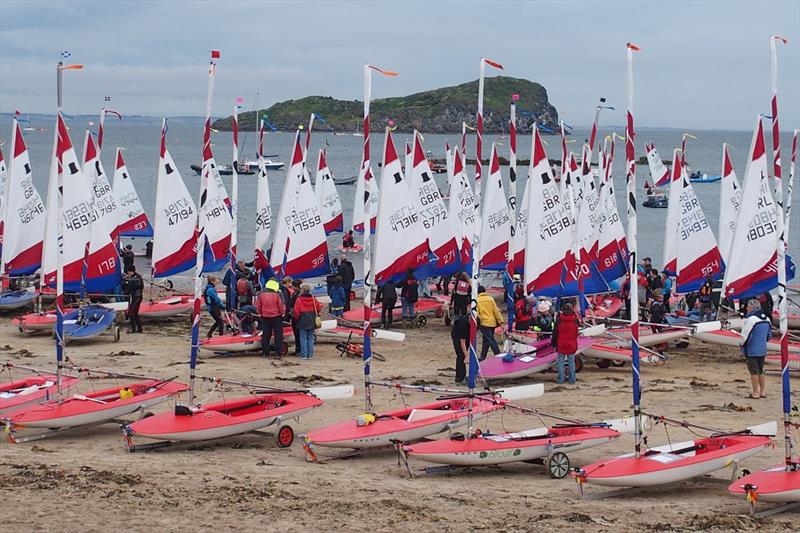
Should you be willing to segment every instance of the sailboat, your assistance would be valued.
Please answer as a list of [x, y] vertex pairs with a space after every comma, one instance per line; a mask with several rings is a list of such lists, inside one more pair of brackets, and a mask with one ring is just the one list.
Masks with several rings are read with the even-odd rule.
[[624, 229], [619, 215], [614, 191], [613, 176], [612, 172], [615, 147], [613, 135], [610, 144], [610, 152], [603, 151], [601, 155], [602, 162], [601, 166], [602, 172], [601, 177], [599, 203], [600, 213], [598, 223], [598, 263], [600, 272], [604, 279], [611, 280], [624, 276], [626, 271], [625, 262], [627, 255], [627, 247], [625, 243]]
[[727, 264], [730, 259], [730, 251], [742, 197], [742, 190], [730, 159], [727, 143], [723, 143], [722, 152], [722, 167], [721, 176], [718, 236], [720, 253]]
[[117, 147], [115, 157], [115, 168], [112, 188], [114, 196], [117, 200], [122, 211], [121, 223], [118, 227], [118, 233], [120, 237], [154, 237], [153, 229], [143, 207], [125, 163], [122, 152], [123, 148]]
[[475, 215], [475, 196], [466, 174], [464, 155], [456, 145], [453, 149], [453, 184], [451, 188], [448, 207], [450, 216], [457, 228], [456, 235], [462, 268], [465, 272], [471, 272], [472, 254], [472, 237], [474, 233]]
[[[631, 302], [631, 319], [633, 403], [635, 448], [633, 453], [623, 455], [599, 461], [578, 469], [573, 473], [583, 492], [583, 483], [590, 483], [606, 486], [627, 487], [654, 486], [691, 479], [739, 462], [771, 446], [773, 440], [768, 434], [775, 423], [732, 433], [719, 432], [705, 438], [642, 449], [643, 416], [649, 416], [642, 412], [640, 387], [638, 293], [632, 290], [630, 294]], [[627, 43], [628, 103], [626, 133], [626, 162], [628, 213], [629, 274], [632, 280], [636, 278], [637, 238], [636, 187], [633, 106], [633, 51], [640, 49], [635, 45]], [[660, 421], [669, 422], [665, 417], [657, 417]]]
[[272, 224], [271, 204], [267, 169], [264, 158], [263, 144], [265, 132], [264, 120], [260, 120], [258, 139], [258, 171], [256, 201], [256, 211], [255, 222], [256, 222], [254, 255], [255, 267], [259, 272], [269, 267], [268, 254]]
[[0, 180], [2, 184], [0, 208], [0, 239], [3, 245], [0, 251], [0, 310], [14, 309], [24, 307], [36, 298], [36, 291], [24, 290], [9, 291], [1, 290], [7, 277], [31, 275], [40, 268], [44, 233], [45, 207], [33, 182], [29, 154], [18, 122], [13, 120], [10, 173], [6, 173], [4, 168], [0, 168]]
[[652, 182], [645, 180], [645, 187], [646, 197], [642, 205], [651, 208], [667, 208], [669, 199], [668, 194], [661, 189], [661, 188], [669, 184], [671, 177], [670, 170], [665, 166], [656, 149], [653, 143], [645, 144], [645, 149]]
[[509, 207], [504, 188], [496, 146], [493, 144], [491, 151], [489, 174], [486, 188], [481, 223], [479, 267], [484, 270], [504, 270], [507, 266], [509, 247], [509, 238], [511, 234], [511, 220]]

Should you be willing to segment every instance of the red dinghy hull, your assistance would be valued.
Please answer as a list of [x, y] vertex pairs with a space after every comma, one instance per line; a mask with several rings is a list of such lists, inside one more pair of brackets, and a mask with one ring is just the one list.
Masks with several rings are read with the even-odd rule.
[[796, 465], [789, 471], [785, 465], [778, 465], [765, 470], [749, 474], [733, 482], [729, 487], [729, 491], [734, 494], [746, 495], [745, 485], [752, 485], [759, 501], [778, 503], [800, 502], [800, 466]]
[[[312, 445], [339, 448], [373, 448], [393, 445], [394, 441], [411, 442], [467, 423], [468, 398], [457, 398], [430, 403], [387, 412], [376, 415], [376, 421], [360, 427], [354, 419], [345, 421], [305, 434], [305, 443]], [[476, 397], [473, 401], [473, 419], [479, 419], [504, 406], [507, 401], [500, 399]]]
[[[40, 331], [52, 331], [57, 319], [55, 311], [43, 313], [31, 313], [19, 316], [11, 321], [12, 325], [17, 327], [21, 333], [28, 333]], [[64, 315], [74, 310], [73, 308], [67, 308], [64, 312]]]
[[619, 296], [608, 294], [606, 295], [597, 295], [590, 298], [590, 307], [586, 312], [587, 317], [601, 318], [602, 319], [616, 316], [625, 303]]
[[[693, 336], [704, 342], [739, 348], [740, 344], [741, 336], [738, 332], [730, 330], [715, 330], [711, 331], [696, 332]], [[774, 338], [767, 342], [767, 348], [769, 351], [780, 352], [780, 339]], [[789, 353], [800, 354], [800, 342], [794, 341], [789, 341]]]
[[6, 418], [13, 428], [29, 428], [52, 429], [73, 427], [104, 422], [122, 416], [128, 415], [142, 409], [146, 409], [163, 402], [175, 395], [188, 389], [186, 385], [179, 383], [150, 380], [126, 385], [135, 394], [129, 398], [121, 399], [121, 387], [116, 387], [67, 398], [60, 402], [51, 401], [9, 413]]
[[[200, 344], [200, 350], [210, 352], [253, 352], [261, 350], [261, 332], [253, 334], [243, 334], [218, 336], [202, 340]], [[294, 334], [290, 325], [283, 328], [283, 338], [284, 342], [294, 342]]]
[[258, 394], [200, 406], [192, 411], [192, 415], [177, 415], [173, 412], [164, 413], [140, 420], [126, 426], [128, 436], [169, 441], [198, 441], [223, 438], [241, 434], [277, 424], [284, 420], [297, 417], [310, 410], [320, 406], [324, 402], [314, 396], [300, 392], [283, 392], [279, 393]]
[[[433, 315], [439, 318], [444, 316], [446, 304], [441, 300], [434, 298], [420, 298], [415, 305], [415, 313], [417, 316], [422, 314], [427, 315]], [[363, 323], [363, 309], [354, 309], [343, 314], [343, 318], [349, 322]], [[377, 324], [381, 322], [381, 311], [382, 309], [380, 305], [372, 306], [370, 320], [370, 324]], [[393, 320], [402, 320], [402, 311], [401, 307], [397, 306], [393, 308], [392, 314]]]
[[[0, 416], [28, 406], [39, 404], [57, 395], [56, 375], [46, 375], [44, 376], [32, 376], [28, 378], [0, 384]], [[68, 377], [62, 377], [62, 390], [67, 390], [79, 382], [78, 378]]]
[[554, 451], [571, 452], [605, 444], [619, 437], [619, 432], [604, 426], [558, 426], [516, 433], [508, 433], [497, 435], [483, 434], [474, 438], [457, 440], [447, 439], [424, 442], [403, 447], [408, 456], [434, 463], [464, 466], [496, 465], [514, 462], [529, 461], [546, 457]]
[[598, 462], [584, 467], [573, 476], [579, 476], [584, 481], [598, 485], [617, 487], [655, 486], [688, 480], [720, 469], [756, 454], [772, 445], [772, 438], [766, 435], [734, 435], [704, 438], [653, 448], [639, 457], [629, 454]]
[[140, 317], [145, 318], [162, 318], [169, 317], [190, 312], [193, 305], [193, 297], [187, 296], [178, 296], [150, 302], [142, 303], [140, 307]]

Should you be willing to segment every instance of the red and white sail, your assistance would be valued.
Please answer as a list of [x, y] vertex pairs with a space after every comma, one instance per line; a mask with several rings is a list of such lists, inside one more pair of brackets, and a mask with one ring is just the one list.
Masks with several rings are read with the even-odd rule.
[[[664, 164], [656, 149], [654, 143], [646, 144], [645, 145], [646, 154], [651, 177], [655, 187], [662, 187], [667, 185], [670, 181], [670, 171]], [[647, 189], [647, 181], [645, 187]]]
[[611, 142], [610, 153], [604, 149], [601, 155], [601, 180], [599, 200], [600, 212], [598, 224], [598, 264], [600, 272], [607, 281], [618, 278], [624, 275], [626, 271], [625, 259], [627, 255], [624, 230], [619, 215], [614, 191], [613, 176], [612, 170], [615, 147], [613, 136]]
[[707, 278], [714, 280], [721, 278], [724, 267], [723, 261], [714, 236], [683, 165], [681, 152], [675, 149], [672, 170], [673, 180], [671, 187], [680, 186], [680, 193], [678, 197], [680, 213], [676, 227], [677, 275], [677, 293], [685, 293], [698, 290]]
[[162, 126], [159, 163], [157, 177], [152, 264], [152, 275], [157, 278], [171, 276], [188, 270], [195, 266], [197, 234], [197, 208], [166, 146], [166, 119], [163, 119]]
[[410, 178], [410, 188], [415, 201], [415, 208], [424, 232], [428, 239], [429, 247], [435, 258], [427, 267], [423, 267], [418, 274], [419, 278], [452, 274], [457, 271], [460, 265], [460, 256], [455, 227], [442, 198], [422, 146], [421, 136], [415, 130], [414, 135], [412, 168]]
[[264, 159], [264, 146], [265, 124], [263, 118], [260, 122], [258, 148], [258, 168], [256, 202], [256, 223], [254, 255], [255, 267], [260, 270], [269, 266], [268, 256], [272, 222], [271, 201], [269, 187], [268, 176]]
[[722, 166], [720, 190], [720, 204], [718, 234], [720, 253], [727, 264], [730, 260], [730, 251], [742, 197], [742, 191], [728, 154], [728, 145], [724, 142], [722, 156]]
[[474, 233], [475, 215], [475, 196], [466, 174], [464, 156], [457, 146], [453, 148], [453, 181], [450, 193], [448, 209], [451, 218], [456, 226], [456, 236], [460, 253], [460, 261], [465, 271], [472, 272], [465, 267], [472, 262], [472, 241]]
[[116, 198], [122, 213], [121, 222], [118, 228], [119, 236], [132, 237], [151, 237], [155, 234], [135, 188], [122, 154], [122, 148], [117, 147], [115, 157], [115, 169], [112, 188], [114, 197]]
[[504, 270], [507, 265], [509, 249], [509, 237], [511, 233], [511, 221], [508, 203], [504, 188], [496, 146], [493, 142], [491, 151], [490, 166], [487, 182], [481, 219], [480, 247], [479, 268], [486, 270]]
[[[365, 216], [364, 195], [366, 188], [369, 187], [370, 212], [371, 212], [370, 222], [371, 232], [375, 233], [377, 218], [376, 214], [380, 197], [379, 190], [371, 170], [370, 166], [362, 166], [359, 173], [356, 185], [356, 190], [353, 213], [353, 230], [358, 233], [363, 233]], [[365, 179], [368, 172], [370, 175], [370, 179]]]
[[681, 212], [680, 196], [683, 189], [679, 176], [683, 176], [683, 172], [675, 171], [673, 166], [673, 172], [670, 173], [669, 184], [668, 203], [666, 219], [666, 228], [663, 251], [664, 269], [672, 276], [676, 276], [678, 271], [677, 262], [678, 232], [677, 228], [680, 222]]
[[201, 172], [208, 173], [206, 196], [203, 215], [198, 218], [199, 229], [204, 235], [206, 242], [206, 258], [203, 264], [204, 272], [217, 271], [225, 267], [228, 262], [232, 238], [233, 222], [231, 211], [232, 207], [231, 201], [219, 172], [211, 149], [210, 136], [210, 123], [207, 119], [205, 127], [208, 132], [204, 134], [203, 163]]
[[326, 158], [326, 154], [324, 150], [319, 150], [316, 177], [316, 186], [315, 190], [321, 210], [321, 212], [325, 233], [329, 234], [337, 232], [342, 233], [344, 228], [342, 208], [340, 198], [331, 172], [328, 166]]
[[[56, 153], [59, 170], [63, 175], [62, 206], [63, 240], [62, 249], [64, 280], [64, 290], [72, 292], [84, 289], [90, 292], [102, 292], [110, 290], [117, 286], [120, 280], [118, 269], [119, 257], [115, 246], [111, 240], [110, 232], [102, 219], [97, 218], [93, 208], [93, 195], [88, 178], [81, 169], [63, 117], [59, 114], [57, 118], [57, 129], [58, 143]], [[56, 284], [57, 266], [55, 262], [46, 269], [45, 282], [52, 287]], [[49, 246], [58, 247], [55, 239]]]
[[14, 118], [12, 131], [10, 171], [5, 181], [2, 177], [7, 174], [0, 167], [0, 194], [3, 198], [0, 204], [0, 216], [5, 212], [2, 221], [3, 243], [0, 261], [0, 274], [15, 276], [32, 274], [41, 266], [46, 215], [44, 204], [33, 182], [29, 154], [18, 122]]
[[533, 169], [529, 179], [528, 218], [528, 228], [525, 252], [525, 285], [528, 293], [533, 292], [537, 295], [560, 296], [565, 257], [571, 249], [573, 240], [571, 216], [562, 196], [560, 184], [555, 181], [539, 131], [533, 127], [533, 149], [532, 153]]
[[87, 130], [85, 134], [84, 144], [83, 173], [89, 181], [89, 186], [93, 195], [93, 207], [95, 215], [108, 230], [113, 241], [117, 241], [119, 234], [119, 226], [124, 223], [125, 216], [114, 194], [105, 172], [91, 132]]
[[320, 207], [307, 173], [305, 169], [303, 148], [300, 141], [300, 131], [298, 130], [295, 137], [291, 166], [287, 174], [276, 226], [275, 238], [270, 258], [273, 269], [282, 276], [288, 275], [305, 278], [323, 275], [330, 270], [325, 232]]
[[730, 262], [726, 267], [725, 283], [726, 287], [726, 296], [732, 299], [741, 299], [759, 294], [777, 286], [776, 229], [776, 206], [771, 190], [762, 121], [759, 116], [754, 132], [744, 178], [742, 200], [729, 254]]
[[380, 285], [389, 279], [403, 277], [408, 270], [414, 270], [427, 263], [429, 259], [428, 239], [416, 210], [416, 201], [411, 188], [407, 185], [390, 131], [387, 128], [386, 133], [381, 174], [381, 197], [378, 210], [376, 238], [374, 257], [375, 284]]

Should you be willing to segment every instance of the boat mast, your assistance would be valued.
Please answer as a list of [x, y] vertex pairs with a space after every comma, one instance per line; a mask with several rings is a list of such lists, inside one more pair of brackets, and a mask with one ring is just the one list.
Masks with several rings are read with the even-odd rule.
[[[780, 133], [778, 116], [777, 87], [778, 70], [776, 41], [780, 41], [787, 45], [787, 39], [773, 34], [770, 38], [771, 107], [772, 117], [773, 164], [776, 207], [776, 231], [777, 235], [776, 248], [778, 288], [778, 300], [782, 386], [785, 458], [786, 468], [792, 467], [793, 451], [791, 436], [791, 396], [788, 349], [788, 322], [787, 311], [785, 258], [789, 227], [785, 225], [782, 174], [780, 158]], [[794, 143], [791, 168], [794, 168]], [[793, 177], [793, 171], [790, 175], [790, 184]], [[791, 192], [791, 184], [789, 190], [789, 199]]]
[[626, 157], [627, 213], [628, 218], [627, 241], [629, 252], [629, 286], [630, 308], [632, 381], [634, 416], [635, 456], [639, 458], [641, 451], [642, 436], [641, 419], [641, 404], [639, 346], [639, 315], [637, 261], [637, 204], [636, 200], [637, 192], [635, 170], [635, 158], [633, 104], [634, 98], [633, 61], [633, 51], [639, 51], [639, 47], [631, 43], [627, 43], [627, 109], [626, 132]]
[[189, 389], [189, 401], [194, 402], [195, 372], [199, 347], [199, 331], [203, 286], [203, 273], [205, 240], [205, 226], [203, 219], [206, 209], [207, 192], [209, 175], [211, 171], [210, 164], [213, 156], [211, 150], [211, 105], [213, 93], [216, 64], [215, 59], [219, 59], [220, 55], [218, 51], [212, 51], [209, 65], [206, 114], [203, 137], [203, 165], [201, 173], [201, 184], [198, 205], [198, 227], [196, 244], [195, 284], [192, 320]]
[[231, 230], [229, 258], [230, 256], [230, 279], [229, 284], [232, 301], [228, 303], [228, 307], [234, 310], [237, 308], [237, 300], [236, 253], [238, 226], [238, 189], [239, 139], [238, 140], [239, 129], [238, 109], [240, 107], [237, 101], [233, 108], [232, 123], [232, 165], [231, 210], [232, 223]]

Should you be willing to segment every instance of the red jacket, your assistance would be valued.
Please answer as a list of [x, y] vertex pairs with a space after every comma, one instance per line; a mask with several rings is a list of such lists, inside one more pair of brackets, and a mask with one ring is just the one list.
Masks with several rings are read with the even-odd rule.
[[267, 318], [278, 317], [284, 317], [286, 310], [286, 305], [281, 294], [277, 292], [265, 291], [259, 293], [256, 298], [256, 308], [259, 316]]
[[319, 314], [323, 308], [319, 302], [313, 295], [308, 294], [306, 295], [300, 295], [296, 300], [293, 308], [295, 317], [299, 317], [302, 313], [306, 312], [314, 314]]
[[554, 331], [554, 335], [556, 343], [556, 348], [558, 353], [568, 355], [577, 353], [578, 343], [577, 341], [579, 332], [578, 323], [578, 316], [574, 313], [560, 313], [556, 322], [556, 326]]

